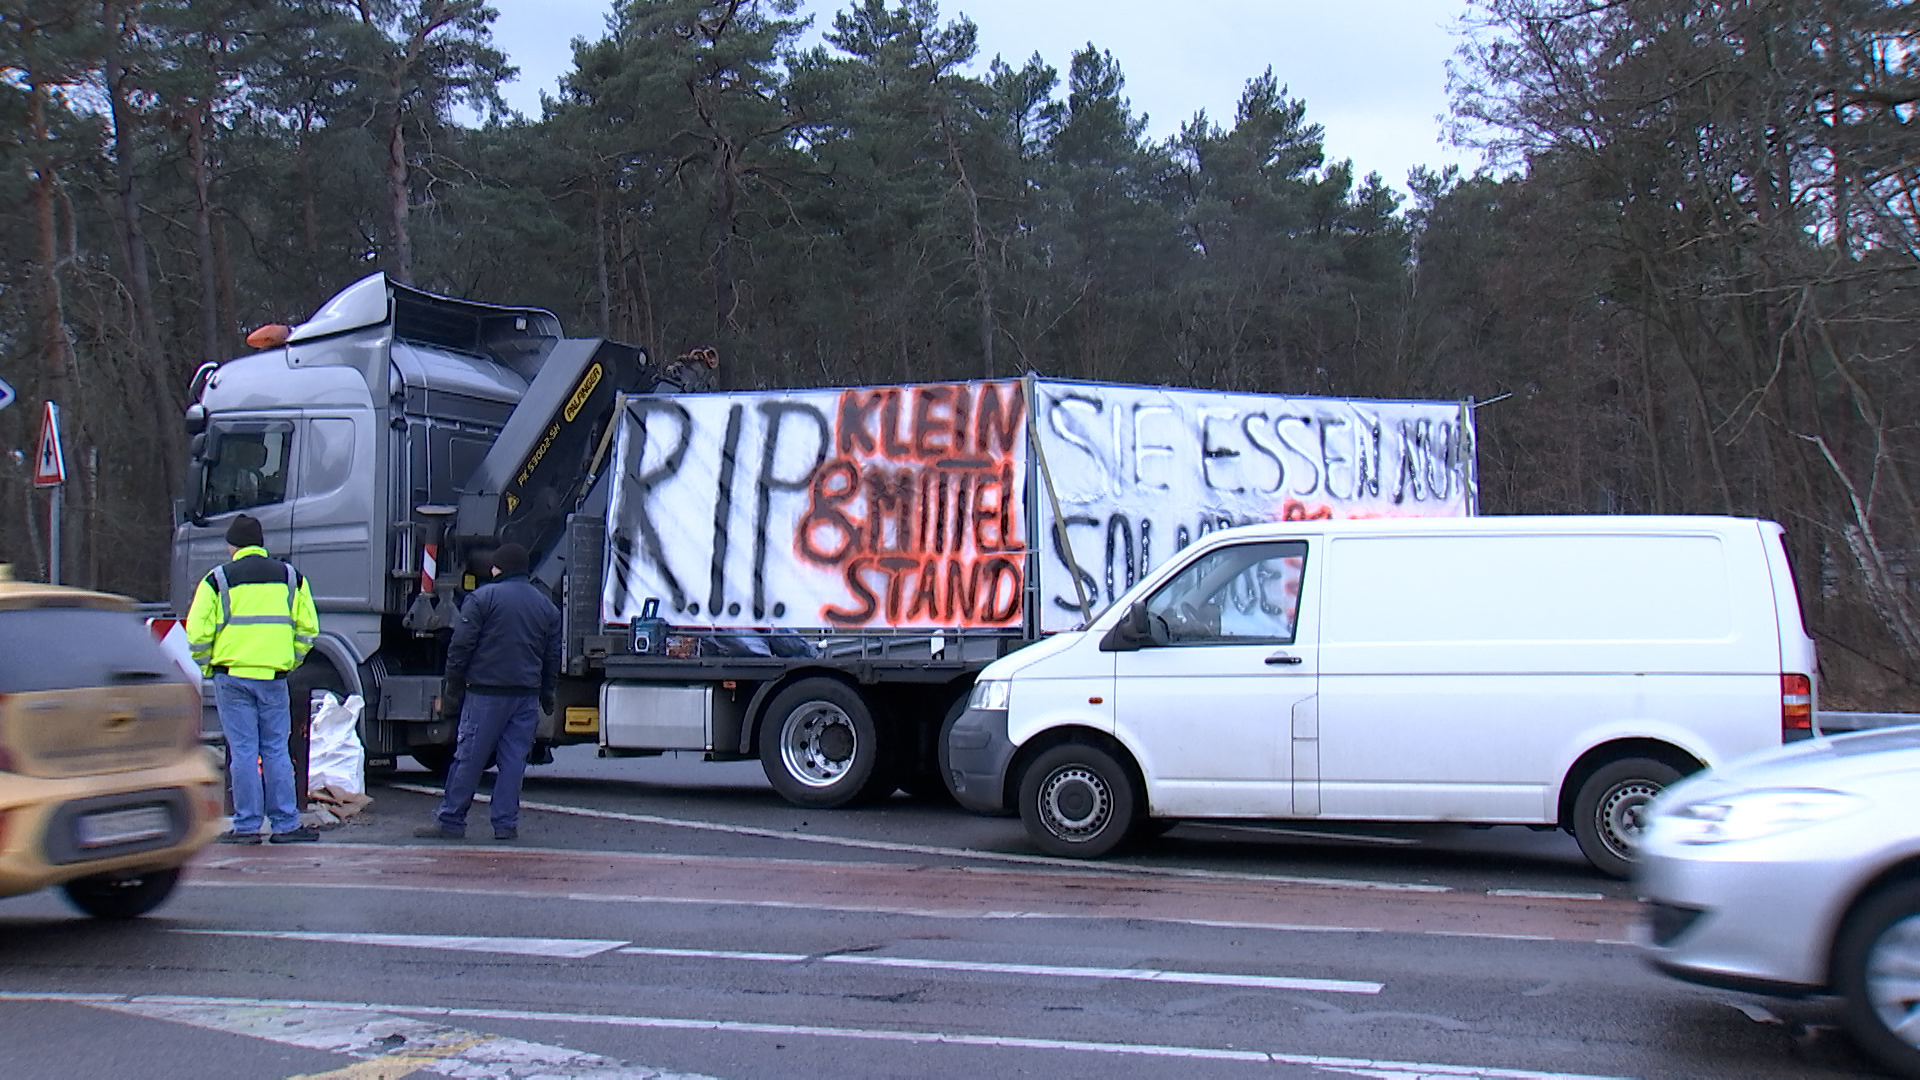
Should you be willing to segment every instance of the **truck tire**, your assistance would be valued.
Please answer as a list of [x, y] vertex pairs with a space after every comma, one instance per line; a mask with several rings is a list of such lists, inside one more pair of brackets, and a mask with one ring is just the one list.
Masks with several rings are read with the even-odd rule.
[[796, 805], [811, 808], [838, 808], [875, 795], [874, 790], [890, 777], [884, 766], [883, 748], [869, 707], [854, 689], [832, 678], [811, 678], [795, 683], [774, 697], [759, 728], [759, 752], [767, 779], [781, 796]]
[[1138, 794], [1127, 770], [1108, 753], [1091, 745], [1068, 743], [1045, 751], [1022, 772], [1019, 793], [1019, 812], [1028, 834], [1043, 851], [1055, 855], [1079, 858], [1096, 858], [1110, 853], [1129, 837], [1137, 813]]
[[450, 744], [445, 745], [425, 745], [409, 748], [407, 752], [419, 764], [436, 780], [444, 783], [453, 764], [455, 747]]
[[1842, 997], [1841, 1016], [1844, 1026], [1859, 1048], [1896, 1076], [1920, 1076], [1920, 1033], [1912, 1019], [1916, 1010], [1910, 974], [1920, 956], [1920, 880], [1911, 879], [1890, 884], [1870, 894], [1845, 917], [1835, 946], [1832, 988]]
[[1573, 803], [1572, 830], [1583, 853], [1599, 871], [1621, 880], [1630, 877], [1634, 859], [1633, 845], [1644, 824], [1644, 815], [1659, 792], [1679, 779], [1681, 772], [1664, 762], [1649, 758], [1621, 758], [1598, 767], [1581, 785]]
[[127, 920], [146, 914], [165, 901], [177, 885], [181, 872], [179, 868], [173, 867], [130, 875], [110, 874], [82, 878], [64, 883], [62, 890], [73, 905], [87, 915], [104, 920]]
[[345, 681], [330, 661], [317, 653], [311, 653], [287, 678], [291, 726], [290, 756], [294, 766], [298, 809], [304, 811], [308, 789], [310, 757], [310, 726], [314, 701], [323, 693], [332, 693], [337, 700], [346, 699]]
[[907, 740], [907, 749], [913, 758], [904, 762], [900, 787], [916, 799], [936, 805], [954, 805], [956, 801], [950, 789], [949, 762], [946, 740], [953, 726], [967, 708], [968, 695], [964, 693], [953, 700], [942, 715], [942, 721], [931, 729], [932, 738], [930, 744], [917, 739]]

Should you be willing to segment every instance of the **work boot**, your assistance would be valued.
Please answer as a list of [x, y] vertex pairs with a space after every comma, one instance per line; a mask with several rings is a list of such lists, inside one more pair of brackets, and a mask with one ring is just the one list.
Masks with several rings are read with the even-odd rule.
[[239, 833], [230, 831], [222, 834], [217, 838], [217, 842], [222, 844], [245, 845], [258, 845], [263, 841], [259, 833]]
[[464, 834], [452, 832], [437, 824], [430, 824], [418, 827], [412, 832], [416, 838], [452, 841], [464, 840]]
[[289, 831], [272, 834], [269, 842], [275, 844], [282, 844], [316, 842], [320, 839], [318, 832], [311, 827], [300, 827]]
[[494, 832], [494, 839], [497, 841], [516, 841], [518, 836], [517, 829], [504, 829], [496, 828]]

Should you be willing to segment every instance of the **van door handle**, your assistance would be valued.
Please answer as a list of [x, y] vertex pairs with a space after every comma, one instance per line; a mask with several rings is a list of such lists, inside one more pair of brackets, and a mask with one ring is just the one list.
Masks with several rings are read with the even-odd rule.
[[1303, 663], [1303, 658], [1283, 652], [1277, 652], [1266, 657], [1264, 662], [1269, 665], [1297, 665]]

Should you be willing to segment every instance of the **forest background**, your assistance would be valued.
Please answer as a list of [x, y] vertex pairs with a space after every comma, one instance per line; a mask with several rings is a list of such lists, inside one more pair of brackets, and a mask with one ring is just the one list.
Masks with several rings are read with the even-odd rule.
[[1452, 137], [1488, 152], [1500, 172], [1414, 171], [1408, 196], [1323, 154], [1323, 132], [1275, 72], [1252, 73], [1233, 117], [1198, 115], [1164, 141], [1147, 138], [1114, 57], [1089, 44], [1062, 73], [1039, 61], [978, 63], [975, 26], [922, 0], [851, 0], [811, 48], [789, 0], [615, 0], [603, 36], [576, 44], [573, 69], [536, 119], [506, 113], [497, 86], [512, 74], [481, 0], [3, 0], [0, 30], [0, 371], [23, 398], [0, 417], [0, 559], [45, 576], [45, 500], [27, 480], [40, 400], [61, 401], [69, 465], [63, 550], [67, 580], [149, 598], [165, 595], [169, 528], [184, 473], [186, 383], [198, 364], [239, 354], [252, 326], [301, 320], [342, 286], [376, 269], [434, 292], [554, 309], [572, 333], [623, 338], [666, 358], [694, 344], [719, 348], [727, 386], [746, 388], [1040, 374], [1235, 390], [1476, 401], [1484, 513], [1731, 513], [1785, 523], [1831, 704], [1920, 704], [1920, 382], [1913, 378], [1920, 311], [1920, 71], [1914, 63], [1920, 4], [1889, 0], [1474, 0], [1451, 71]]

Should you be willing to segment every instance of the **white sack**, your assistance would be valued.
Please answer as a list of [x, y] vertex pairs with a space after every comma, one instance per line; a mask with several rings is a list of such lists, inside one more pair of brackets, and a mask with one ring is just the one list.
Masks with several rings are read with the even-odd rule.
[[364, 793], [364, 749], [358, 734], [358, 723], [365, 707], [361, 695], [350, 695], [343, 703], [328, 692], [313, 716], [309, 745], [309, 790], [327, 786], [353, 793]]

